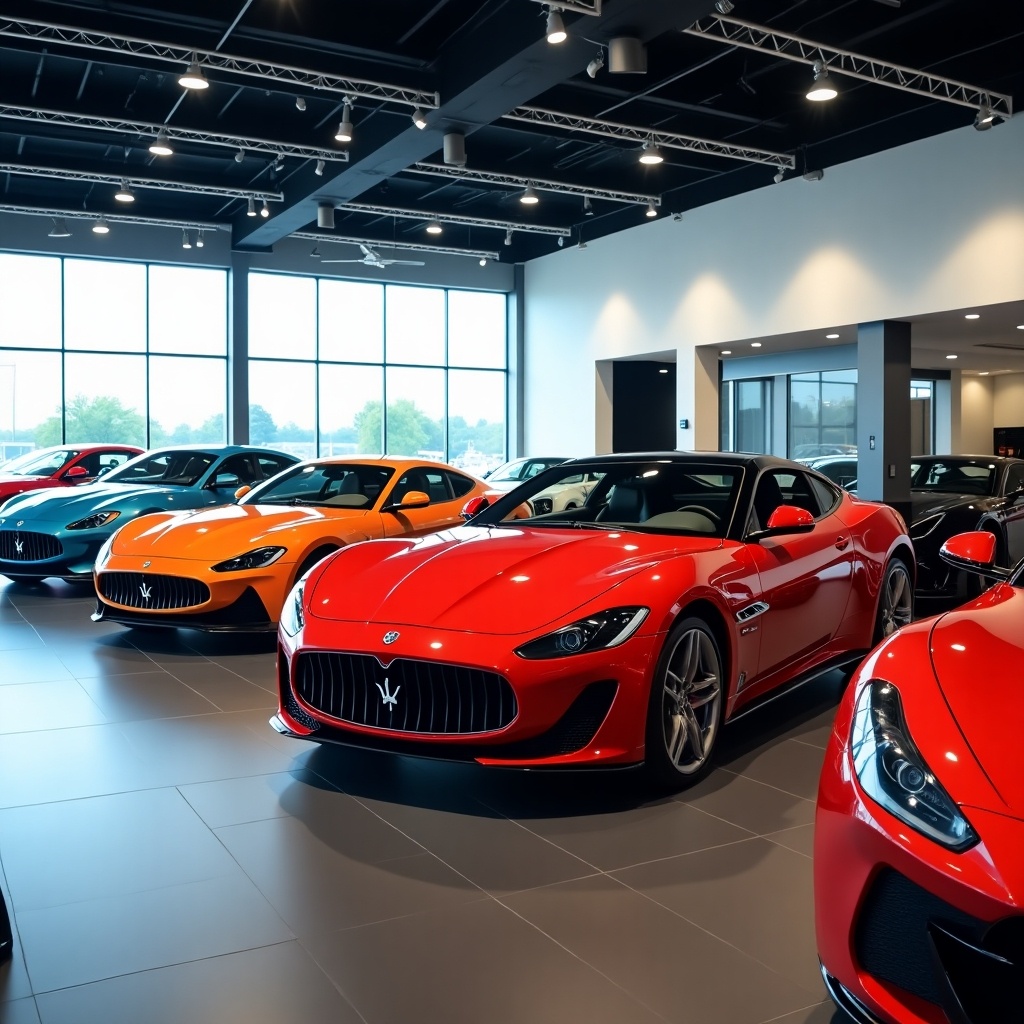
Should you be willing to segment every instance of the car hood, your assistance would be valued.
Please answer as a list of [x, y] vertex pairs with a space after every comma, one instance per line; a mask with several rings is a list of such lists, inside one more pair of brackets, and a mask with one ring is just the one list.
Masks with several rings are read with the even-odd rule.
[[973, 504], [977, 506], [986, 503], [990, 500], [989, 496], [974, 494], [956, 494], [949, 492], [940, 492], [912, 490], [911, 495], [913, 521], [917, 522], [928, 516], [946, 512], [952, 509]]
[[[306, 601], [311, 616], [334, 621], [354, 621], [427, 626], [462, 631], [514, 635], [541, 628], [586, 605], [638, 573], [669, 558], [720, 548], [722, 540], [657, 536], [617, 531], [535, 528], [464, 528], [417, 539], [373, 541], [343, 550], [329, 562]], [[358, 587], [349, 583], [358, 576]]]
[[1024, 621], [1024, 591], [1001, 583], [967, 606], [942, 616], [933, 627], [931, 638], [932, 665], [945, 701], [970, 749], [1004, 803], [987, 809], [1024, 818], [1024, 772], [1022, 768], [1020, 735], [1024, 722], [1024, 643], [1021, 626]]
[[368, 513], [364, 510], [326, 511], [315, 507], [252, 504], [244, 505], [231, 504], [170, 516], [145, 516], [128, 523], [116, 533], [111, 554], [124, 555], [146, 553], [147, 557], [191, 558], [216, 561], [242, 554], [257, 547], [273, 545], [293, 548], [308, 530], [326, 532], [325, 524], [329, 522], [331, 533], [339, 531], [349, 540], [364, 540], [370, 533], [364, 528]]
[[51, 489], [29, 492], [14, 499], [0, 511], [0, 518], [16, 518], [28, 524], [34, 519], [41, 522], [70, 521], [101, 511], [132, 509], [190, 507], [202, 503], [202, 492], [191, 487], [118, 484], [93, 484], [70, 488]]

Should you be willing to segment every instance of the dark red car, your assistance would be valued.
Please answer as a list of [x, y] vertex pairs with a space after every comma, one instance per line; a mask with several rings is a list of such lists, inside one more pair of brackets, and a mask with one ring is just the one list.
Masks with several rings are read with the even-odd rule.
[[817, 943], [823, 978], [835, 1002], [860, 1024], [994, 1024], [1022, 1019], [1024, 994], [1024, 686], [1024, 560], [1012, 571], [992, 567], [997, 538], [989, 532], [975, 532], [955, 536], [945, 543], [942, 557], [957, 569], [996, 575], [996, 585], [959, 609], [903, 627], [871, 653], [852, 678], [839, 709], [821, 775], [815, 828], [814, 871]]
[[[468, 524], [430, 537], [377, 540], [351, 545], [320, 562], [285, 600], [279, 631], [280, 710], [271, 723], [281, 732], [308, 739], [522, 768], [645, 765], [660, 782], [681, 787], [706, 772], [722, 724], [813, 674], [861, 657], [876, 641], [912, 617], [913, 552], [901, 518], [888, 506], [859, 500], [807, 467], [769, 456], [677, 452], [582, 458], [549, 469], [495, 500], [473, 499]], [[580, 507], [551, 510], [534, 499], [582, 476], [593, 482]]]
[[142, 453], [144, 449], [134, 446], [118, 444], [76, 444], [36, 449], [0, 465], [0, 504], [13, 496], [27, 491], [93, 482], [107, 472], [122, 465], [130, 459]]

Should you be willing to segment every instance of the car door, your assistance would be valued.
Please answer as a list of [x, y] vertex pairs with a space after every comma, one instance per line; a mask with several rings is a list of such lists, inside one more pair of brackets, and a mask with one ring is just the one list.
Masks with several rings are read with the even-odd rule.
[[1024, 463], [1010, 465], [1007, 470], [1002, 493], [1007, 497], [1007, 502], [1000, 515], [1003, 522], [1006, 541], [1006, 567], [1013, 567], [1024, 555]]
[[462, 502], [453, 494], [445, 469], [439, 466], [419, 466], [402, 472], [385, 501], [385, 507], [398, 502], [408, 493], [414, 491], [425, 493], [431, 501], [427, 506], [417, 508], [397, 509], [382, 514], [384, 532], [386, 536], [427, 534], [460, 523]]
[[[850, 529], [834, 514], [840, 503], [836, 494], [830, 507], [825, 507], [807, 474], [787, 469], [765, 471], [757, 481], [748, 526], [749, 550], [761, 580], [762, 600], [768, 606], [760, 617], [761, 644], [757, 678], [764, 679], [784, 669], [799, 671], [799, 662], [812, 658], [815, 652], [826, 646], [841, 626], [852, 584], [855, 550]], [[797, 505], [810, 511], [816, 520], [811, 531], [756, 539], [776, 503]]]

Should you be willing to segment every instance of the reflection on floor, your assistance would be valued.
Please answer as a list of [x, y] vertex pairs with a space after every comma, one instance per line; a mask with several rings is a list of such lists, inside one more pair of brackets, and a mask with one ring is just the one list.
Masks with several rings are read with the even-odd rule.
[[324, 748], [280, 737], [266, 724], [275, 704], [273, 642], [177, 632], [144, 634], [90, 621], [87, 591], [54, 581], [33, 588], [0, 580], [0, 879], [15, 921], [15, 959], [0, 969], [0, 1019], [9, 1024], [215, 1024], [221, 1020], [251, 1024], [540, 1024], [585, 1021], [589, 1024], [824, 1024], [836, 1021], [817, 973], [812, 917], [811, 842], [816, 782], [842, 678], [829, 677], [724, 730], [717, 769], [696, 789], [672, 798], [652, 796], [634, 773], [573, 776], [498, 772]]

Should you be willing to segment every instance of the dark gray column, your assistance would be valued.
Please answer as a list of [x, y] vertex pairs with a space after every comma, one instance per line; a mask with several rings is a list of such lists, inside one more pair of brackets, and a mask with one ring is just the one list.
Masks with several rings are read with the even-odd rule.
[[227, 436], [229, 443], [244, 444], [249, 442], [248, 341], [248, 274], [250, 257], [247, 253], [232, 252], [228, 280], [229, 297], [228, 310], [228, 405]]
[[857, 345], [858, 386], [857, 391], [858, 496], [891, 504], [910, 521], [910, 408], [911, 348], [910, 323], [882, 321], [859, 325]]
[[523, 264], [517, 264], [514, 269], [514, 291], [510, 294], [508, 304], [508, 389], [507, 458], [511, 459], [525, 455], [525, 439], [524, 355], [525, 351], [525, 273]]

